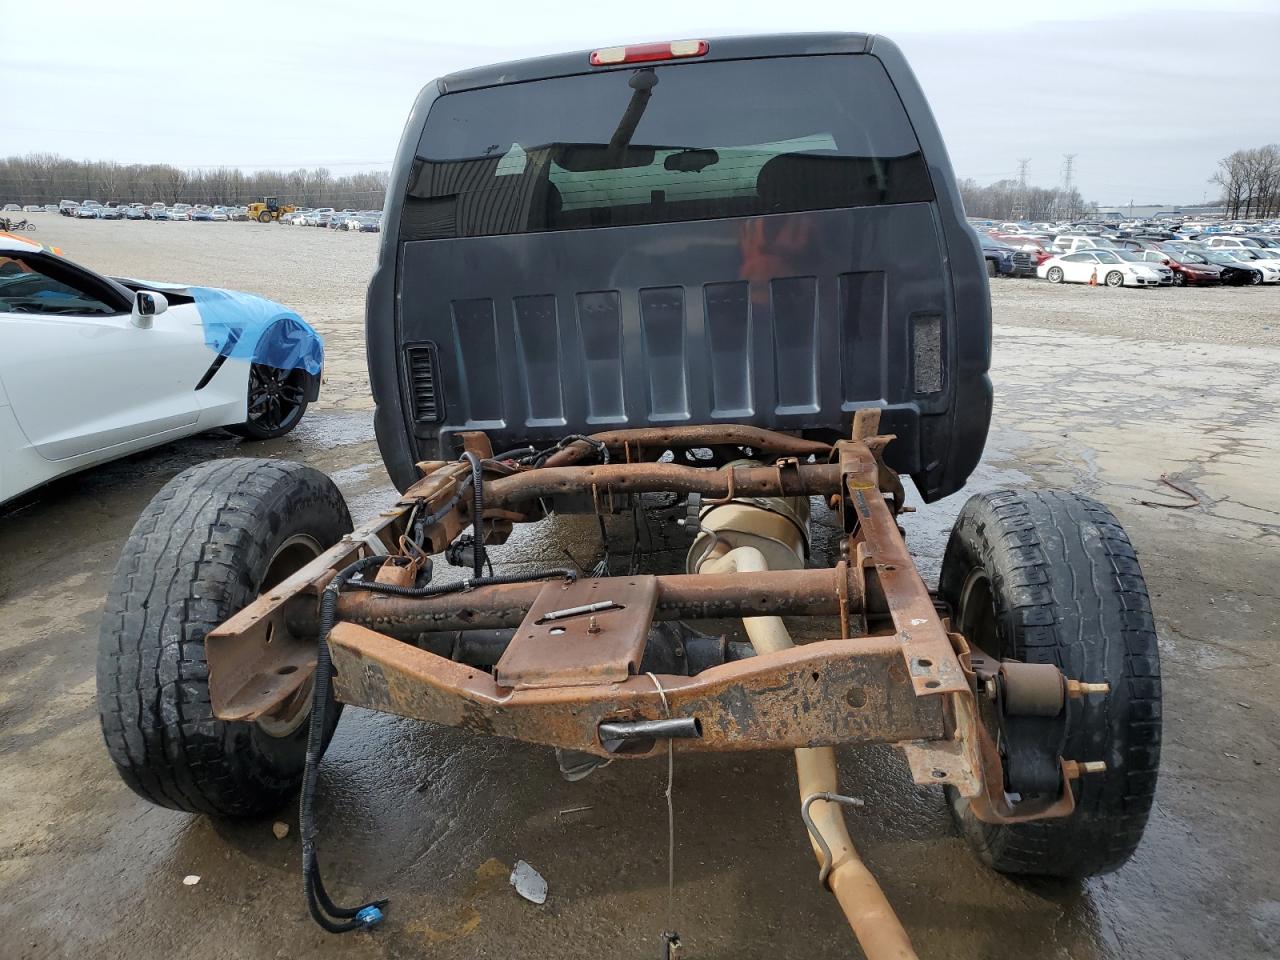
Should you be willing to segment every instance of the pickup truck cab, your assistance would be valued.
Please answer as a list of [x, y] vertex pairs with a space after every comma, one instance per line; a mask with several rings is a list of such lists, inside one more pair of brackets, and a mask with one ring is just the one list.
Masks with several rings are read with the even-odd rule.
[[666, 425], [746, 424], [828, 441], [845, 434], [854, 410], [880, 407], [884, 431], [898, 436], [887, 452], [891, 468], [911, 475], [926, 501], [957, 491], [980, 458], [990, 418], [990, 305], [982, 251], [966, 223], [947, 152], [921, 89], [897, 47], [881, 37], [858, 34], [811, 34], [713, 39], [559, 55], [463, 71], [428, 83], [413, 106], [392, 173], [379, 261], [367, 298], [367, 340], [378, 440], [391, 477], [402, 490], [418, 478], [415, 462], [456, 457], [463, 432], [483, 430], [499, 449], [551, 442], [568, 434]]

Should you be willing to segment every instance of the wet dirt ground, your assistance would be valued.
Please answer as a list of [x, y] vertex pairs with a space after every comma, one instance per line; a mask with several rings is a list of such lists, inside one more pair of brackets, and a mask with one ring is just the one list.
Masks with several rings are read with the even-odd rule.
[[[213, 434], [180, 442], [57, 483], [0, 510], [0, 953], [1, 958], [168, 958], [653, 957], [667, 920], [665, 764], [617, 762], [577, 785], [562, 782], [550, 751], [348, 709], [321, 769], [321, 855], [337, 899], [390, 896], [389, 920], [375, 932], [330, 938], [309, 921], [302, 900], [295, 810], [280, 812], [290, 832], [278, 840], [271, 820], [225, 824], [149, 807], [120, 784], [100, 742], [93, 681], [98, 620], [110, 570], [139, 510], [170, 476], [208, 457], [247, 455], [301, 459], [333, 474], [359, 523], [392, 496], [369, 428], [359, 318], [371, 238], [255, 225], [64, 223], [43, 219], [41, 237], [103, 271], [236, 286], [275, 296], [314, 320], [329, 340], [329, 375], [322, 401], [289, 438], [259, 445]], [[940, 791], [915, 787], [892, 750], [841, 751], [841, 789], [867, 802], [850, 816], [851, 831], [925, 958], [1254, 958], [1280, 954], [1280, 650], [1280, 495], [1280, 352], [1261, 327], [1280, 324], [1280, 290], [1110, 291], [1063, 292], [1046, 284], [995, 284], [997, 398], [993, 436], [971, 490], [1050, 484], [1090, 494], [1113, 507], [1141, 554], [1159, 627], [1165, 684], [1164, 757], [1152, 820], [1136, 857], [1117, 873], [1080, 884], [1019, 882], [986, 871], [954, 832]], [[676, 758], [676, 924], [690, 958], [845, 957], [858, 955], [835, 903], [818, 888], [787, 754]], [[595, 560], [599, 542], [592, 525], [565, 517], [526, 530], [494, 555], [498, 563], [541, 558]], [[903, 520], [926, 579], [935, 577], [960, 494]], [[642, 525], [645, 570], [677, 570], [688, 542], [675, 526]], [[551, 896], [543, 907], [520, 900], [506, 883], [513, 862], [524, 858], [548, 879]], [[1196, 505], [1161, 482], [1162, 474], [1196, 495]], [[819, 522], [814, 535], [821, 555], [832, 532]], [[629, 520], [612, 532], [627, 553]]]

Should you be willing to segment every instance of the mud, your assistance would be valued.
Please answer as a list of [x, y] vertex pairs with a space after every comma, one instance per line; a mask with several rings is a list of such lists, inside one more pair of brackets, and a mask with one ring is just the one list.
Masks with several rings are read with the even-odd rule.
[[[358, 319], [371, 238], [255, 224], [65, 223], [51, 217], [46, 239], [90, 265], [115, 272], [237, 286], [277, 297], [318, 323], [329, 340], [329, 378], [322, 403], [288, 439], [253, 445], [210, 433], [58, 482], [0, 511], [0, 887], [3, 958], [164, 958], [653, 957], [666, 919], [664, 764], [614, 763], [578, 785], [562, 782], [549, 751], [349, 709], [321, 768], [321, 855], [337, 899], [390, 896], [390, 917], [375, 933], [333, 938], [314, 927], [302, 905], [296, 811], [280, 812], [291, 831], [277, 840], [272, 819], [229, 825], [149, 807], [120, 784], [101, 744], [93, 699], [97, 624], [110, 570], [139, 509], [171, 475], [208, 457], [248, 455], [302, 459], [335, 475], [359, 521], [375, 513], [390, 494], [369, 425]], [[867, 802], [851, 815], [851, 831], [925, 958], [1260, 958], [1280, 952], [1280, 777], [1277, 645], [1280, 640], [1280, 499], [1273, 493], [1280, 470], [1280, 351], [1256, 339], [1247, 347], [1194, 340], [1201, 300], [1180, 298], [1197, 291], [1120, 291], [1136, 303], [1168, 293], [1163, 312], [1193, 339], [1145, 335], [1144, 324], [1115, 319], [1115, 290], [1097, 298], [1088, 322], [1061, 321], [1062, 291], [1042, 285], [1022, 289], [996, 284], [996, 427], [972, 490], [1040, 484], [1085, 491], [1113, 507], [1142, 555], [1159, 627], [1165, 679], [1165, 755], [1151, 824], [1135, 859], [1115, 874], [1080, 884], [1017, 882], [982, 868], [952, 828], [940, 791], [915, 787], [890, 749], [841, 752], [841, 788]], [[817, 883], [786, 754], [679, 758], [676, 767], [676, 924], [690, 958], [845, 957], [857, 954], [841, 915]], [[587, 564], [599, 554], [595, 525], [564, 517], [524, 531], [494, 557], [498, 564], [573, 556]], [[934, 578], [961, 494], [904, 519], [925, 578]], [[676, 570], [688, 543], [679, 529], [651, 520], [639, 526], [646, 570]], [[518, 898], [505, 879], [514, 860], [525, 859], [549, 880], [550, 898], [541, 908]], [[1249, 309], [1280, 318], [1277, 290], [1207, 292], [1258, 295]], [[632, 523], [623, 518], [610, 529], [625, 565]], [[1196, 495], [1198, 505], [1177, 509], [1187, 498], [1158, 481], [1163, 473]], [[835, 531], [816, 525], [815, 554], [831, 550]], [[1097, 335], [1105, 323], [1124, 337]]]

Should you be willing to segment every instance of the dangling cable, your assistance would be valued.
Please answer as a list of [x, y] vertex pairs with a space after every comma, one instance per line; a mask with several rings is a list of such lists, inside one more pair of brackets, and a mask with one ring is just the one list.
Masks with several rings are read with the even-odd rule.
[[481, 578], [484, 571], [486, 552], [484, 546], [483, 517], [483, 483], [481, 459], [471, 451], [465, 451], [460, 459], [466, 460], [471, 465], [473, 494], [473, 574], [476, 579]]
[[575, 570], [555, 568], [531, 573], [472, 578], [453, 583], [410, 587], [365, 580], [352, 581], [356, 575], [385, 562], [389, 558], [375, 555], [359, 559], [340, 570], [325, 588], [321, 598], [318, 647], [299, 818], [302, 839], [304, 891], [310, 916], [327, 932], [338, 933], [370, 928], [382, 920], [387, 899], [377, 899], [354, 908], [342, 907], [334, 903], [324, 886], [317, 857], [314, 799], [318, 778], [318, 768], [324, 745], [325, 723], [331, 706], [333, 669], [328, 639], [336, 620], [338, 599], [344, 587], [407, 597], [429, 597], [468, 590], [475, 587], [558, 578], [574, 581], [578, 578]]
[[344, 585], [359, 572], [382, 563], [382, 556], [369, 556], [356, 561], [341, 570], [326, 587], [321, 599], [319, 640], [299, 817], [302, 838], [304, 890], [309, 911], [317, 923], [328, 932], [337, 933], [371, 927], [382, 919], [386, 899], [375, 900], [356, 908], [339, 907], [330, 899], [321, 879], [316, 849], [316, 831], [313, 805], [318, 776], [318, 767], [324, 744], [325, 726], [331, 703], [332, 662], [327, 641], [335, 620], [338, 596]]

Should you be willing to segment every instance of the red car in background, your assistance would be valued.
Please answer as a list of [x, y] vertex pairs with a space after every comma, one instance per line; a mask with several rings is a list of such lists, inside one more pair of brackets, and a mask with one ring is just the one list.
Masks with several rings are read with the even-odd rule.
[[1173, 271], [1173, 278], [1175, 286], [1202, 285], [1219, 285], [1225, 283], [1242, 283], [1246, 281], [1224, 276], [1224, 267], [1209, 261], [1204, 255], [1182, 248], [1166, 248], [1162, 250], [1147, 250], [1137, 254], [1145, 260], [1162, 262]]

